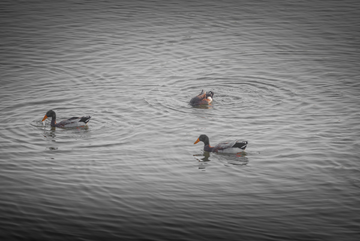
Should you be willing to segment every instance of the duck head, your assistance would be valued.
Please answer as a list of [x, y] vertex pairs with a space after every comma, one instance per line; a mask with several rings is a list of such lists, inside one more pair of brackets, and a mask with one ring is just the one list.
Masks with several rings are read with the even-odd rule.
[[45, 121], [48, 117], [52, 117], [50, 118], [54, 119], [56, 118], [56, 115], [54, 111], [53, 110], [49, 110], [45, 115], [42, 121]]
[[204, 142], [205, 145], [209, 145], [209, 140], [208, 136], [207, 136], [203, 134], [201, 135], [200, 135], [198, 139], [193, 143], [196, 144], [201, 141]]
[[206, 93], [206, 98], [210, 97], [213, 98], [214, 93], [211, 91], [207, 92]]

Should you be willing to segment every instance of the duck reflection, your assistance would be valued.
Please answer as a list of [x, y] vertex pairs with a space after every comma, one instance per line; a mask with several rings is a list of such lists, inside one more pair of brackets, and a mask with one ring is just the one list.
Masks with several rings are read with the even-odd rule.
[[53, 127], [49, 130], [44, 130], [44, 132], [43, 134], [47, 141], [47, 146], [46, 144], [48, 150], [55, 151], [53, 150], [58, 150], [58, 145], [56, 141], [56, 127]]
[[208, 105], [204, 105], [192, 106], [192, 108], [205, 109], [211, 109], [213, 107], [212, 104], [206, 104]]
[[[194, 155], [196, 159], [200, 162], [209, 162], [210, 153], [206, 151], [204, 151], [203, 154], [194, 154], [193, 157]], [[203, 158], [197, 158], [197, 156], [203, 156]]]
[[[244, 151], [236, 153], [234, 153], [228, 154], [230, 153], [218, 153], [214, 154], [220, 161], [225, 163], [225, 165], [231, 164], [232, 165], [239, 165], [243, 166], [248, 164], [249, 160], [248, 161], [247, 153]], [[210, 161], [210, 152], [204, 151], [203, 154], [194, 154], [193, 156], [198, 160], [199, 164], [198, 168], [201, 169], [205, 169]]]
[[227, 164], [236, 165], [240, 165], [244, 166], [248, 164], [249, 160], [245, 151], [244, 151], [234, 154], [230, 154], [220, 153], [218, 154], [222, 156], [222, 160], [225, 161], [226, 161]]
[[[199, 165], [198, 167], [199, 169], [203, 169], [204, 170], [206, 168], [207, 162], [210, 162], [209, 156], [210, 158], [210, 153], [206, 151], [204, 151], [203, 154], [194, 154], [193, 156], [199, 161]], [[201, 156], [204, 158], [197, 158]]]
[[44, 130], [44, 134], [43, 132], [44, 137], [49, 137], [54, 141], [56, 140], [54, 140], [56, 137], [56, 127], [52, 127], [52, 128], [48, 130]]

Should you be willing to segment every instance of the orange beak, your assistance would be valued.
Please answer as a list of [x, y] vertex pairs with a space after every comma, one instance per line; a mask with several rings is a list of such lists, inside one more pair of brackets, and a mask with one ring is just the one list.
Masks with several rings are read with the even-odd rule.
[[45, 121], [48, 117], [49, 116], [45, 115], [42, 121]]
[[200, 141], [199, 138], [193, 143], [196, 144]]

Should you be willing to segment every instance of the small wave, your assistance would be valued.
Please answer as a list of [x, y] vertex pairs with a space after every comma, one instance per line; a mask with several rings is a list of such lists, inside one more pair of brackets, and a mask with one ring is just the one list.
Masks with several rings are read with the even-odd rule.
[[292, 90], [295, 88], [288, 85], [286, 80], [274, 79], [270, 79], [262, 77], [252, 76], [243, 76], [236, 79], [221, 78], [223, 79], [216, 78], [204, 77], [192, 81], [177, 79], [170, 80], [165, 84], [160, 85], [150, 90], [144, 99], [148, 103], [150, 107], [161, 111], [175, 113], [191, 113], [191, 108], [188, 104], [191, 98], [197, 95], [203, 89], [207, 91], [211, 90], [215, 93], [212, 105], [207, 107], [215, 109], [226, 115], [235, 111], [241, 111], [241, 109], [255, 109], [260, 112], [263, 109], [267, 110], [270, 108], [278, 110], [285, 101], [287, 105], [297, 105], [297, 93]]

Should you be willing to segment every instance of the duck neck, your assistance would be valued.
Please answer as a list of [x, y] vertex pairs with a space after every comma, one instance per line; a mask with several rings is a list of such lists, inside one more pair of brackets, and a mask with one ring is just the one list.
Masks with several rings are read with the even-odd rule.
[[205, 146], [210, 146], [209, 139], [205, 139], [204, 142]]
[[52, 116], [51, 125], [53, 127], [55, 127], [56, 123], [56, 115], [55, 112]]

